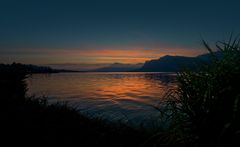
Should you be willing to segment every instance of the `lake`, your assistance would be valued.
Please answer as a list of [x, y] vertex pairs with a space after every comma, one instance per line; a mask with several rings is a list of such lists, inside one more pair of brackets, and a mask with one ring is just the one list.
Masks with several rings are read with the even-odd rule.
[[133, 72], [127, 72], [99, 73], [93, 72], [91, 73], [87, 72], [85, 73], [67, 73], [45, 74], [34, 74], [27, 79], [28, 89], [28, 95], [34, 95], [38, 97], [47, 96], [50, 103], [66, 101], [71, 105], [78, 108], [81, 112], [91, 116], [104, 118], [113, 121], [122, 121], [131, 124], [139, 124], [148, 123], [159, 118], [159, 112], [154, 107], [163, 101], [164, 95], [168, 90], [176, 88], [176, 74], [172, 73], [155, 73]]

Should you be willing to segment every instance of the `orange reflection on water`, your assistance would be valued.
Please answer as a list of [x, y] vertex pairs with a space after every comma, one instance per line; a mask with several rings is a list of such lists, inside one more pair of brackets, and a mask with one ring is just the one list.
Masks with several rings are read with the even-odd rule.
[[44, 74], [36, 74], [27, 80], [29, 89], [28, 93], [29, 95], [34, 94], [37, 96], [47, 95], [50, 102], [63, 101], [67, 101], [76, 106], [83, 112], [86, 112], [92, 116], [98, 116], [112, 120], [121, 120], [126, 119], [136, 123], [140, 123], [146, 120], [147, 117], [151, 118], [152, 117], [159, 118], [159, 112], [151, 106], [158, 104], [162, 99], [164, 94], [169, 87], [175, 86], [174, 81], [174, 76], [169, 76], [168, 74], [158, 73], [134, 73], [68, 73], [52, 74], [48, 75]]
[[123, 101], [129, 101], [147, 103], [152, 103], [156, 101], [159, 101], [169, 87], [170, 86], [175, 85], [171, 82], [172, 80], [172, 76], [156, 73], [129, 73], [74, 73], [46, 75], [33, 75], [33, 77], [28, 80], [29, 88], [29, 94], [44, 95], [61, 98], [65, 100], [73, 99], [77, 100], [86, 99], [97, 101], [109, 101], [115, 103], [120, 103]]
[[161, 97], [159, 96], [163, 93], [162, 89], [164, 89], [163, 85], [161, 85], [161, 81], [156, 82], [151, 81], [151, 79], [147, 79], [144, 75], [140, 74], [134, 75], [136, 74], [120, 75], [117, 74], [113, 76], [107, 81], [103, 81], [102, 84], [101, 84], [96, 87], [97, 89], [97, 94], [106, 96], [111, 99], [115, 101], [123, 100], [144, 101], [149, 101], [145, 99], [143, 99], [149, 97], [154, 98]]

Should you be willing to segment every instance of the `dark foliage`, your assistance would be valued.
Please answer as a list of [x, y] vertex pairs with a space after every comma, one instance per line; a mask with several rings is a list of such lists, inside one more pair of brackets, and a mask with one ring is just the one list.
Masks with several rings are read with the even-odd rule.
[[19, 66], [18, 64], [13, 63], [12, 65], [8, 65], [0, 64], [0, 88], [1, 92], [0, 95], [3, 106], [4, 105], [7, 103], [16, 103], [24, 100], [27, 87], [26, 83], [24, 81], [27, 75], [27, 71], [23, 66]]
[[172, 109], [173, 123], [172, 127], [176, 134], [179, 134], [177, 138], [193, 145], [202, 146], [240, 146], [240, 93], [239, 89], [240, 85], [240, 39], [231, 39], [227, 42], [218, 42], [216, 45], [221, 54], [221, 58], [219, 58], [215, 55], [210, 47], [204, 42], [205, 47], [209, 50], [211, 57], [211, 62], [204, 65], [197, 71], [186, 70], [178, 74], [178, 81], [179, 83], [177, 93], [177, 99], [168, 102]]

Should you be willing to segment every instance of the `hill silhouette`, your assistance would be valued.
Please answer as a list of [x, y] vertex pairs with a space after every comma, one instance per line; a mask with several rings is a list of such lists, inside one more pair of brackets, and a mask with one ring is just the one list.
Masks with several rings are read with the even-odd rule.
[[93, 70], [91, 71], [96, 72], [124, 72], [133, 71], [138, 69], [142, 67], [143, 65], [142, 63], [136, 64], [128, 64], [118, 63], [114, 63], [110, 65], [109, 66]]
[[16, 69], [20, 69], [29, 74], [40, 73], [53, 73], [68, 72], [78, 72], [80, 71], [72, 70], [58, 69], [54, 69], [48, 66], [40, 66], [29, 64], [25, 64], [17, 63], [13, 62], [12, 64], [0, 64], [0, 69], [9, 69], [14, 67]]
[[[139, 69], [135, 71], [146, 72], [176, 72], [180, 71], [185, 68], [196, 69], [203, 63], [207, 63], [210, 62], [210, 54], [204, 54], [194, 57], [177, 56], [173, 56], [167, 55], [157, 59], [144, 62], [146, 63]], [[220, 52], [215, 52], [216, 57], [221, 57], [221, 56]]]

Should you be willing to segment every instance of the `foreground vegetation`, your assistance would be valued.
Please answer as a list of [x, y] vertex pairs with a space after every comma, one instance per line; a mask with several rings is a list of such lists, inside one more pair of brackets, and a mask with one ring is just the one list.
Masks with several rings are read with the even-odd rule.
[[27, 86], [24, 79], [27, 77], [28, 73], [24, 67], [13, 64], [2, 66], [0, 71], [1, 107], [1, 132], [2, 136], [1, 140], [8, 140], [7, 143], [20, 143], [24, 144], [33, 142], [43, 144], [66, 145], [93, 146], [138, 146], [142, 144], [147, 135], [144, 131], [140, 131], [129, 127], [123, 124], [115, 124], [99, 119], [87, 117], [78, 113], [77, 109], [69, 107], [65, 104], [53, 104], [49, 105], [45, 99], [39, 99], [26, 97]]
[[221, 42], [216, 42], [216, 49], [217, 53], [213, 51], [205, 41], [202, 41], [210, 53], [211, 57], [211, 63], [205, 63], [196, 71], [185, 70], [182, 72], [178, 73], [178, 88], [176, 92], [169, 95], [166, 108], [165, 113], [171, 119], [172, 123], [167, 131], [174, 135], [173, 143], [184, 146], [240, 146], [240, 68], [240, 39], [230, 37], [229, 41]]
[[160, 131], [156, 132], [149, 132], [145, 130], [131, 128], [123, 124], [118, 124], [94, 118], [90, 118], [83, 115], [79, 114], [77, 110], [64, 104], [56, 104], [48, 105], [46, 100], [26, 97], [27, 86], [25, 82], [25, 79], [29, 73], [23, 68], [15, 64], [11, 65], [1, 65], [0, 74], [1, 104], [0, 102], [2, 129], [1, 133], [4, 135], [4, 140], [11, 140], [7, 143], [18, 141], [18, 143], [25, 143], [32, 142], [46, 144], [63, 145], [96, 146], [198, 146], [240, 146], [240, 93], [239, 89], [240, 77], [240, 39], [231, 39], [227, 42], [219, 42], [216, 44], [218, 53], [220, 52], [221, 56], [217, 56], [209, 46], [204, 42], [205, 47], [210, 51], [212, 61], [204, 64], [197, 70], [192, 71], [186, 70], [182, 72], [178, 73], [178, 89], [168, 95], [167, 103], [163, 103], [164, 107], [159, 111], [163, 111], [162, 117], [169, 120], [169, 125]]

